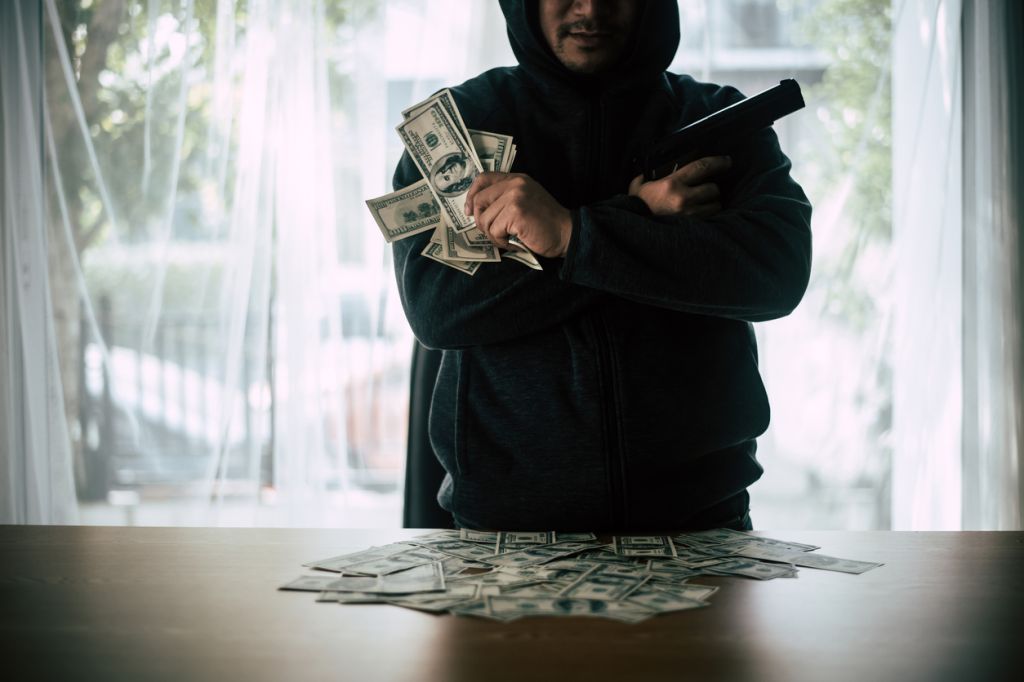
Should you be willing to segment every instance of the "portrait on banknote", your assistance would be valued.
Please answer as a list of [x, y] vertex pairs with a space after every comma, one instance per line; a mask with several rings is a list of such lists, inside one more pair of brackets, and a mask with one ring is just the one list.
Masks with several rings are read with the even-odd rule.
[[432, 183], [440, 195], [446, 197], [455, 197], [466, 192], [477, 175], [476, 169], [469, 163], [467, 157], [461, 153], [455, 152], [439, 158], [431, 172]]

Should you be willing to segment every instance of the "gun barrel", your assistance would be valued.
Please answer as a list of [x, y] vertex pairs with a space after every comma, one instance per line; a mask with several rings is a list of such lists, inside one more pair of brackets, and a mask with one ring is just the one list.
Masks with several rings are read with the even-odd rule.
[[671, 172], [686, 159], [692, 160], [698, 154], [705, 155], [715, 153], [715, 149], [771, 125], [777, 120], [806, 106], [799, 85], [795, 79], [785, 79], [777, 86], [724, 108], [668, 134], [649, 148], [641, 163], [642, 172], [646, 180], [656, 180]]

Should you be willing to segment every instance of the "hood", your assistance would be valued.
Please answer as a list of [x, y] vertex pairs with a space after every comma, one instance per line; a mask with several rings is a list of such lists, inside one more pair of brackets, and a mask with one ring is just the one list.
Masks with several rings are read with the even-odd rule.
[[677, 0], [636, 0], [643, 5], [638, 21], [638, 27], [632, 42], [626, 49], [626, 57], [613, 70], [596, 76], [573, 73], [560, 62], [548, 46], [539, 29], [538, 0], [499, 0], [507, 23], [507, 30], [512, 49], [521, 67], [534, 79], [544, 86], [558, 86], [584, 90], [625, 90], [645, 85], [662, 74], [668, 67], [676, 53], [680, 38]]

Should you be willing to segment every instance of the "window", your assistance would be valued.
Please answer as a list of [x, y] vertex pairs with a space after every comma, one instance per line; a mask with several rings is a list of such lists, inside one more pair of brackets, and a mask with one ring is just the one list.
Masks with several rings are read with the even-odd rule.
[[[65, 396], [83, 522], [353, 525], [399, 524], [411, 336], [394, 289], [388, 250], [363, 206], [363, 199], [385, 193], [401, 148], [393, 130], [402, 109], [445, 84], [457, 83], [489, 67], [513, 62], [495, 3], [340, 0], [304, 9], [280, 3], [65, 0], [55, 3], [61, 29], [45, 29], [51, 279]], [[782, 143], [815, 207], [815, 262], [811, 287], [796, 314], [758, 327], [763, 371], [774, 409], [773, 424], [759, 446], [767, 475], [752, 489], [755, 521], [759, 526], [877, 528], [889, 525], [892, 399], [889, 46], [891, 6], [885, 0], [732, 1], [681, 3], [682, 44], [672, 69], [755, 93], [789, 76], [801, 81], [809, 107], [777, 125]], [[444, 54], [426, 49], [444, 33]], [[73, 236], [74, 252], [62, 247], [65, 229]]]

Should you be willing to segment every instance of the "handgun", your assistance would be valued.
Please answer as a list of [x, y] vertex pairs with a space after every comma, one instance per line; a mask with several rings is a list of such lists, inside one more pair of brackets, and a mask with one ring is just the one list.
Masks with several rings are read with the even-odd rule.
[[776, 86], [719, 110], [701, 119], [673, 131], [650, 146], [643, 155], [634, 160], [638, 171], [648, 181], [660, 179], [692, 161], [707, 156], [720, 155], [744, 137], [770, 126], [777, 120], [804, 107], [805, 103], [798, 82], [793, 79], [784, 79]]

